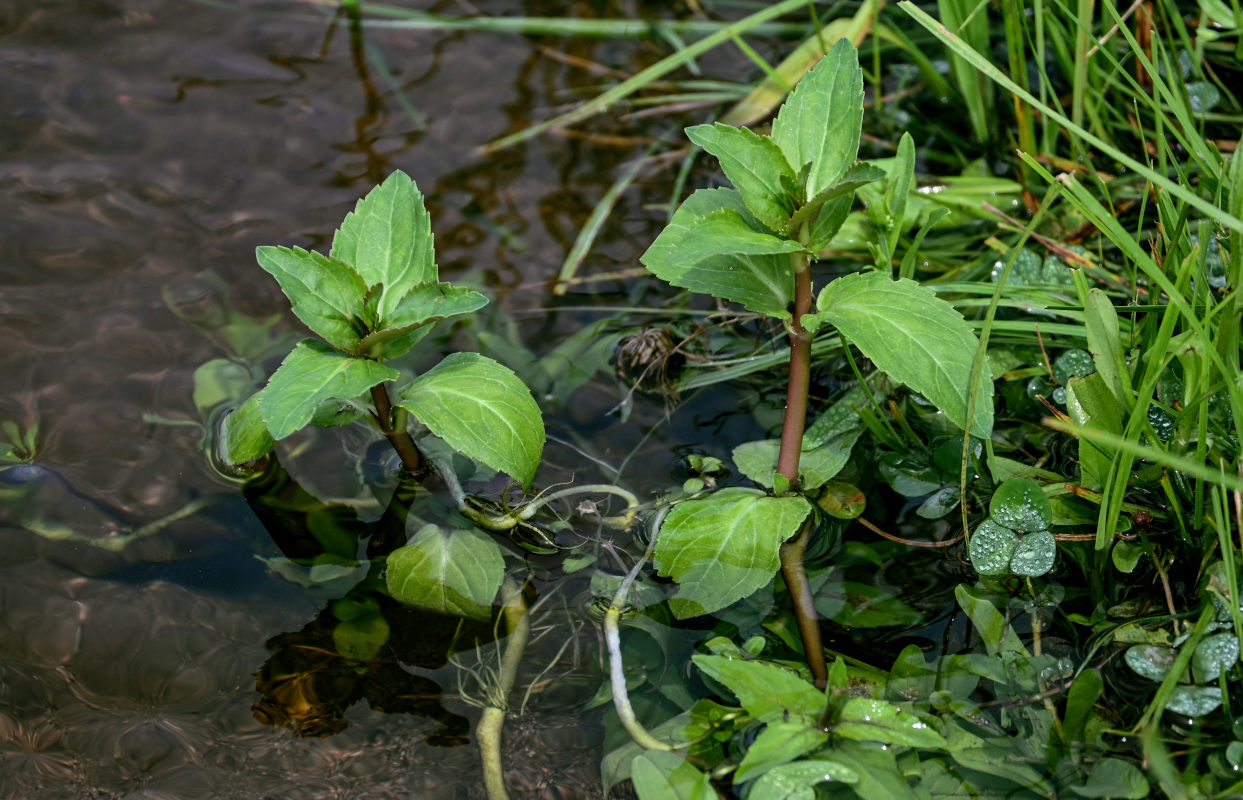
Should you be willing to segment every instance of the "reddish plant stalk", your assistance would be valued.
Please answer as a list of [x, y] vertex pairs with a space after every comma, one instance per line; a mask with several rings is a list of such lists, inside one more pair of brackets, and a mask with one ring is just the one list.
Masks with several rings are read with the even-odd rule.
[[417, 480], [423, 480], [429, 472], [426, 460], [406, 430], [398, 430], [394, 426], [392, 402], [386, 384], [382, 383], [371, 388], [371, 394], [376, 413], [376, 420], [381, 430], [399, 456], [405, 469]]

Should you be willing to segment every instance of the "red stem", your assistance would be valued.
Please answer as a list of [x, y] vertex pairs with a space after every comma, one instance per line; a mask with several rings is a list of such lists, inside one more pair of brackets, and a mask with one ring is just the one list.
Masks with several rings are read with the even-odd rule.
[[401, 459], [404, 468], [417, 480], [422, 481], [429, 473], [427, 461], [406, 431], [394, 429], [392, 403], [386, 384], [380, 383], [370, 389], [376, 413], [376, 420], [381, 430]]

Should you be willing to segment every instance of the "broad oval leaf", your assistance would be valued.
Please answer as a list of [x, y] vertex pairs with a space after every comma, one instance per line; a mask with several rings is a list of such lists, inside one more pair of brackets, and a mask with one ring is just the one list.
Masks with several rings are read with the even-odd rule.
[[1197, 645], [1192, 662], [1197, 680], [1205, 683], [1215, 681], [1225, 671], [1230, 669], [1239, 659], [1240, 648], [1238, 639], [1233, 633], [1221, 633], [1204, 638]]
[[857, 771], [837, 762], [821, 759], [810, 759], [773, 768], [760, 777], [747, 797], [759, 800], [814, 800], [817, 796], [815, 785], [828, 780], [851, 784], [859, 783]]
[[833, 281], [820, 293], [817, 303], [818, 312], [803, 316], [803, 325], [813, 332], [827, 322], [842, 332], [885, 374], [919, 392], [942, 411], [951, 421], [983, 440], [990, 436], [993, 423], [993, 386], [986, 364], [979, 370], [974, 383], [974, 413], [969, 425], [967, 418], [968, 396], [973, 363], [979, 341], [960, 313], [928, 288], [908, 279], [894, 280], [879, 272], [851, 274]]
[[863, 117], [863, 78], [856, 50], [849, 40], [843, 37], [815, 67], [802, 78], [780, 109], [772, 127], [772, 139], [780, 148], [796, 173], [809, 163], [813, 166], [807, 178], [806, 197], [812, 197], [838, 180], [857, 156]]
[[1124, 658], [1128, 666], [1139, 675], [1154, 681], [1162, 681], [1168, 673], [1174, 662], [1175, 654], [1172, 648], [1154, 644], [1140, 644], [1127, 649]]
[[1165, 707], [1166, 711], [1190, 717], [1204, 716], [1216, 710], [1222, 704], [1222, 693], [1220, 688], [1216, 686], [1179, 686], [1173, 692]]
[[312, 331], [342, 350], [353, 350], [365, 332], [359, 320], [368, 287], [361, 276], [347, 264], [301, 248], [262, 246], [256, 249], [256, 258], [260, 266], [274, 277], [289, 300], [295, 315]]
[[386, 583], [389, 594], [402, 603], [435, 612], [488, 620], [492, 602], [504, 579], [504, 560], [499, 545], [490, 536], [473, 529], [445, 530], [431, 523], [421, 528], [408, 543], [387, 556]]
[[631, 762], [630, 772], [639, 800], [715, 800], [719, 796], [711, 786], [708, 776], [680, 756], [671, 752], [656, 750], [650, 750], [634, 757]]
[[1107, 757], [1102, 759], [1093, 765], [1087, 780], [1083, 785], [1069, 787], [1072, 792], [1081, 797], [1092, 798], [1111, 798], [1115, 800], [1136, 800], [1147, 797], [1150, 792], [1150, 785], [1143, 771], [1132, 763], [1118, 758]]
[[793, 240], [755, 229], [735, 210], [728, 208], [720, 208], [694, 220], [687, 231], [675, 241], [669, 256], [669, 264], [683, 266], [699, 262], [715, 256], [749, 256], [805, 252], [801, 244]]
[[793, 181], [795, 173], [780, 149], [770, 138], [760, 136], [748, 129], [718, 123], [695, 126], [685, 129], [689, 139], [717, 158], [725, 175], [739, 192], [743, 201], [758, 221], [773, 231], [780, 231], [792, 214], [795, 200], [784, 188], [782, 178]]
[[305, 339], [298, 343], [271, 377], [258, 402], [262, 417], [273, 439], [279, 441], [308, 424], [321, 401], [335, 398], [350, 400], [380, 383], [398, 378], [398, 371], [367, 359], [347, 355], [317, 340]]
[[226, 414], [221, 423], [221, 432], [223, 439], [225, 459], [230, 464], [242, 464], [259, 459], [270, 451], [274, 445], [274, 441], [263, 421], [260, 410], [262, 390], [251, 395], [242, 405]]
[[1013, 478], [1002, 483], [992, 496], [989, 509], [991, 518], [998, 523], [1016, 532], [1030, 532], [1047, 530], [1053, 522], [1052, 508], [1046, 496], [1038, 484], [1028, 478]]
[[801, 721], [807, 724], [816, 723], [827, 702], [825, 694], [810, 683], [788, 669], [769, 663], [743, 660], [725, 656], [698, 654], [691, 658], [701, 670], [733, 692], [744, 709], [755, 718], [764, 722], [787, 721]]
[[1015, 548], [1010, 563], [1010, 571], [1017, 575], [1029, 577], [1037, 577], [1045, 574], [1052, 569], [1056, 554], [1056, 541], [1049, 531], [1038, 531], [1022, 536]]
[[649, 271], [672, 285], [741, 304], [749, 310], [779, 319], [790, 319], [788, 308], [794, 297], [794, 276], [787, 255], [719, 255], [692, 263], [674, 263], [672, 259], [675, 245], [699, 219], [721, 209], [732, 209], [745, 220], [753, 219], [737, 191], [726, 189], [703, 189], [695, 192], [682, 203], [666, 227], [640, 259]]
[[369, 287], [381, 285], [377, 308], [382, 324], [414, 286], [437, 281], [430, 217], [424, 205], [423, 198], [413, 180], [403, 172], [396, 171], [357, 203], [354, 211], [347, 215], [334, 237], [330, 256], [353, 267]]
[[448, 356], [432, 369], [418, 377], [402, 390], [398, 405], [408, 410], [433, 433], [459, 452], [488, 466], [507, 473], [529, 486], [539, 465], [545, 438], [544, 426], [539, 408], [525, 385], [511, 370], [490, 359], [476, 353], [456, 353]]
[[769, 582], [779, 567], [780, 544], [795, 535], [812, 507], [802, 496], [771, 497], [755, 489], [733, 487], [718, 491], [705, 498], [680, 503], [669, 513], [659, 532], [654, 559], [660, 575], [673, 578], [679, 585], [677, 595], [670, 600], [670, 606], [676, 617], [683, 618], [714, 612], [756, 591]]
[[832, 732], [838, 736], [863, 741], [872, 741], [916, 747], [944, 747], [946, 743], [943, 737], [918, 715], [885, 701], [863, 698], [850, 698], [843, 706]]
[[968, 549], [973, 566], [980, 575], [1005, 575], [1009, 570], [1011, 559], [1018, 542], [1014, 532], [990, 519], [981, 523], [972, 535]]
[[[837, 475], [849, 460], [852, 449], [862, 432], [863, 427], [859, 426], [838, 435], [818, 447], [802, 451], [799, 462], [799, 473], [802, 489], [810, 491], [820, 487]], [[733, 460], [741, 472], [756, 483], [769, 488], [773, 488], [780, 447], [780, 440], [759, 440], [745, 443], [736, 447], [732, 453]]]

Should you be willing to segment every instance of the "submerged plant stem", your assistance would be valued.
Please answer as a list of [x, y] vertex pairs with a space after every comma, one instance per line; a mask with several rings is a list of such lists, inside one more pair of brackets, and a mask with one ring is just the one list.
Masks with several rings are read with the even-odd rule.
[[823, 690], [827, 684], [827, 672], [821, 635], [813, 600], [813, 595], [804, 564], [804, 556], [812, 525], [806, 524], [795, 538], [783, 544], [780, 551], [782, 573], [791, 597], [793, 610], [804, 646], [806, 661], [813, 674], [815, 687]]
[[428, 474], [427, 461], [403, 426], [398, 428], [393, 425], [393, 408], [387, 385], [382, 383], [370, 388], [379, 427], [401, 459], [404, 468], [419, 481], [423, 480]]
[[489, 694], [490, 699], [481, 716], [477, 729], [477, 738], [483, 765], [485, 787], [489, 800], [508, 800], [501, 757], [502, 729], [508, 706], [507, 698], [514, 686], [522, 656], [530, 634], [530, 619], [520, 586], [511, 579], [507, 579], [502, 587], [503, 615], [507, 624], [508, 632], [496, 685]]

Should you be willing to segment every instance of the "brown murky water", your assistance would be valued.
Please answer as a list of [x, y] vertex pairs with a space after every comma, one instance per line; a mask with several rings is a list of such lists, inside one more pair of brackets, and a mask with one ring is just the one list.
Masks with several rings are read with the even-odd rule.
[[[193, 399], [195, 369], [209, 359], [236, 356], [218, 335], [221, 315], [260, 321], [285, 312], [284, 298], [253, 262], [254, 246], [278, 243], [320, 248], [357, 197], [397, 167], [414, 176], [429, 198], [442, 278], [484, 287], [515, 320], [518, 340], [548, 342], [598, 317], [589, 313], [545, 314], [549, 283], [582, 223], [635, 147], [546, 137], [496, 155], [480, 156], [479, 146], [584, 96], [600, 79], [549, 55], [549, 47], [621, 65], [649, 63], [662, 53], [651, 42], [572, 42], [483, 34], [373, 30], [366, 35], [369, 57], [352, 48], [347, 24], [321, 5], [245, 3], [223, 6], [177, 0], [0, 0], [0, 338], [0, 420], [38, 428], [36, 464], [0, 474], [0, 798], [481, 797], [475, 749], [436, 740], [447, 724], [463, 743], [476, 710], [457, 700], [452, 674], [444, 665], [406, 670], [446, 689], [435, 714], [384, 713], [362, 699], [342, 705], [334, 736], [306, 737], [255, 720], [256, 686], [281, 636], [306, 635], [325, 597], [274, 577], [255, 556], [279, 555], [237, 488], [212, 472], [203, 453], [203, 421]], [[507, 731], [512, 782], [521, 798], [597, 796], [600, 736], [590, 715], [563, 713], [584, 699], [547, 693]], [[597, 458], [621, 460], [645, 431], [605, 414], [620, 398], [610, 380], [600, 380], [552, 430], [578, 425], [599, 439]], [[588, 264], [603, 271], [630, 268], [660, 217], [624, 196]], [[287, 707], [317, 699], [293, 695], [309, 686], [276, 674]], [[534, 13], [513, 2], [479, 2], [481, 13]], [[270, 330], [285, 343], [299, 328], [286, 313]], [[584, 474], [581, 459], [552, 447], [548, 457]], [[542, 13], [592, 13], [585, 4], [544, 6]], [[247, 353], [270, 372], [277, 350]], [[619, 286], [576, 288], [565, 303], [580, 304], [588, 291]], [[462, 15], [465, 5], [445, 2], [429, 9]], [[394, 71], [386, 79], [375, 53]]]

